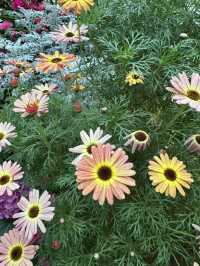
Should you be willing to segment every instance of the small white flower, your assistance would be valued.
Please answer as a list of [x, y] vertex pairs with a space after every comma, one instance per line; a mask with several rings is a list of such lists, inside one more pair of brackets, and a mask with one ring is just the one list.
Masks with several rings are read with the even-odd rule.
[[97, 261], [100, 257], [99, 253], [95, 253], [94, 256], [94, 257]]
[[105, 112], [109, 109], [106, 107], [102, 107], [101, 110], [103, 112]]
[[136, 256], [135, 255], [135, 254], [132, 250], [130, 253], [131, 258], [132, 257]]
[[57, 90], [58, 92], [58, 86], [55, 84], [43, 84], [39, 85], [36, 85], [35, 88], [37, 89], [33, 89], [32, 92], [37, 94], [41, 94], [42, 93], [44, 95], [50, 95], [56, 92]]
[[60, 218], [60, 222], [62, 225], [65, 221], [64, 218]]
[[102, 130], [98, 127], [94, 132], [91, 128], [89, 134], [87, 134], [84, 130], [80, 132], [80, 136], [82, 141], [84, 143], [73, 148], [69, 148], [69, 151], [73, 153], [80, 153], [80, 154], [72, 163], [73, 165], [77, 165], [77, 164], [83, 156], [90, 156], [91, 152], [91, 147], [93, 146], [97, 146], [97, 145], [106, 143], [112, 136], [108, 134], [107, 133], [104, 137], [103, 134], [103, 130]]
[[188, 34], [186, 33], [180, 33], [180, 35], [178, 35], [182, 38], [187, 38], [188, 36]]

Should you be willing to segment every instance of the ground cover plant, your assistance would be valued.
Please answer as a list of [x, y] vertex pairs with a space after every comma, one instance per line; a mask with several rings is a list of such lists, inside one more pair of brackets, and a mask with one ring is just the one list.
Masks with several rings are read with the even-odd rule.
[[87, 266], [91, 265], [134, 266], [196, 266], [200, 264], [199, 244], [198, 239], [200, 235], [200, 125], [200, 41], [200, 16], [199, 0], [123, 0], [66, 0], [50, 1], [24, 0], [14, 1], [2, 1], [0, 13], [0, 248], [0, 265], [19, 266], [31, 265], [46, 266]]

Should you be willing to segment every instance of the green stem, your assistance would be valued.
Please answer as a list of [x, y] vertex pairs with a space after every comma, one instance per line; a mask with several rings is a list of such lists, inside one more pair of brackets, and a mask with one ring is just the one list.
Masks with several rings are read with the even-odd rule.
[[190, 112], [192, 110], [190, 109], [186, 109], [186, 106], [182, 111], [178, 112], [174, 117], [168, 124], [166, 127], [166, 130], [170, 128], [174, 123], [175, 122], [182, 116], [185, 114]]

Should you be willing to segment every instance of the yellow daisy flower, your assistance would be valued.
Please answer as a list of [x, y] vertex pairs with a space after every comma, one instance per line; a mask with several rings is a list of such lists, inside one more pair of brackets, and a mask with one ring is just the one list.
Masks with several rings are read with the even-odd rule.
[[131, 71], [131, 72], [128, 73], [126, 77], [125, 82], [128, 83], [129, 87], [130, 86], [138, 84], [142, 84], [144, 83], [143, 78], [143, 77], [136, 72]]
[[90, 9], [94, 4], [94, 0], [58, 0], [59, 5], [62, 6], [62, 7], [66, 12], [72, 10], [78, 15], [80, 15], [82, 11], [86, 11], [90, 10]]
[[174, 198], [176, 197], [176, 189], [183, 196], [185, 196], [185, 192], [182, 187], [189, 189], [191, 184], [193, 181], [192, 176], [191, 174], [187, 172], [186, 167], [182, 161], [180, 161], [175, 157], [174, 156], [171, 160], [169, 157], [167, 153], [160, 153], [160, 157], [156, 156], [154, 156], [154, 160], [150, 161], [149, 164], [149, 177], [152, 182], [152, 185], [156, 187], [155, 190], [161, 194], [165, 193], [166, 196], [170, 196]]
[[72, 85], [71, 88], [74, 92], [81, 92], [85, 90], [85, 86], [81, 84], [77, 83], [76, 83]]

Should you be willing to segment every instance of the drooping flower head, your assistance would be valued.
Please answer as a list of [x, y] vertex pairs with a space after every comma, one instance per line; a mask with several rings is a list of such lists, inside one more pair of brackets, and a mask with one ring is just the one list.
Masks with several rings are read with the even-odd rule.
[[85, 35], [88, 31], [87, 26], [83, 25], [78, 28], [78, 25], [71, 22], [68, 22], [70, 23], [66, 26], [64, 25], [59, 27], [59, 28], [57, 31], [53, 32], [50, 34], [53, 40], [58, 43], [62, 42], [65, 43], [76, 43], [89, 40]]
[[54, 210], [55, 208], [50, 206], [51, 204], [50, 199], [50, 195], [46, 190], [40, 197], [39, 195], [39, 191], [35, 189], [33, 189], [33, 190], [29, 192], [29, 200], [28, 200], [24, 197], [21, 198], [18, 204], [18, 206], [21, 211], [21, 212], [14, 214], [13, 218], [17, 220], [13, 223], [17, 226], [16, 227], [20, 232], [25, 234], [25, 235], [28, 239], [32, 239], [33, 235], [37, 233], [39, 227], [42, 233], [45, 233], [46, 231], [43, 221], [50, 221], [53, 219], [54, 215]]
[[60, 54], [57, 50], [54, 54], [50, 55], [42, 53], [40, 53], [40, 58], [37, 59], [38, 62], [36, 66], [36, 70], [39, 71], [46, 73], [51, 72], [55, 72], [63, 70], [66, 65], [70, 62], [75, 60], [76, 58], [74, 54]]
[[12, 195], [9, 196], [6, 192], [1, 196], [0, 197], [0, 220], [3, 219], [8, 219], [12, 218], [15, 213], [19, 212], [19, 208], [17, 205], [22, 195], [24, 196], [29, 192], [29, 188], [23, 183], [21, 182], [16, 183], [20, 186], [20, 187], [12, 192]]
[[142, 84], [144, 83], [143, 78], [139, 73], [132, 71], [128, 73], [126, 77], [125, 82], [130, 86], [138, 84]]
[[15, 162], [13, 163], [10, 161], [4, 161], [3, 164], [0, 165], [0, 196], [1, 196], [5, 193], [7, 193], [9, 196], [12, 195], [13, 191], [19, 188], [19, 184], [15, 181], [17, 181], [23, 178], [24, 171], [23, 173], [21, 170], [21, 166]]
[[69, 151], [75, 153], [80, 153], [80, 155], [71, 163], [75, 165], [76, 165], [80, 159], [84, 156], [90, 156], [91, 154], [91, 150], [92, 146], [96, 146], [99, 144], [103, 144], [107, 142], [112, 136], [108, 134], [107, 133], [104, 137], [103, 134], [103, 130], [102, 130], [98, 127], [94, 132], [91, 128], [89, 134], [87, 134], [84, 130], [80, 132], [80, 136], [83, 143], [83, 144], [80, 145], [73, 148], [70, 148]]
[[11, 145], [11, 142], [10, 144], [9, 139], [16, 137], [15, 127], [9, 123], [7, 122], [0, 122], [0, 153], [4, 147], [5, 148], [7, 145]]
[[27, 93], [21, 96], [21, 98], [15, 101], [13, 111], [16, 112], [22, 113], [21, 116], [22, 117], [26, 117], [32, 115], [40, 116], [44, 113], [47, 113], [48, 111], [48, 96], [44, 95], [41, 92], [40, 94], [31, 92], [32, 93]]
[[149, 146], [150, 139], [149, 135], [144, 131], [140, 130], [132, 132], [130, 135], [129, 135], [124, 138], [128, 138], [128, 140], [124, 145], [126, 146], [131, 145], [132, 147], [132, 153], [134, 153], [137, 149], [138, 151], [145, 150], [147, 146], [148, 144]]
[[173, 76], [171, 80], [170, 80], [172, 87], [167, 87], [166, 89], [171, 92], [172, 92], [172, 100], [173, 100], [178, 104], [188, 104], [189, 106], [197, 111], [200, 111], [200, 75], [196, 73], [193, 73], [191, 79], [191, 83], [186, 75], [187, 74], [183, 73], [178, 75], [178, 77]]
[[34, 257], [39, 247], [35, 245], [30, 244], [30, 241], [26, 238], [24, 234], [20, 234], [17, 229], [13, 229], [3, 235], [0, 239], [0, 265], [5, 266], [33, 266], [33, 264], [31, 261]]
[[67, 12], [69, 11], [73, 11], [76, 13], [74, 14], [80, 15], [82, 11], [83, 11], [87, 12], [94, 4], [94, 0], [58, 0], [58, 2], [63, 9]]
[[78, 189], [81, 190], [83, 195], [87, 195], [93, 192], [93, 199], [98, 201], [102, 206], [106, 200], [111, 206], [114, 201], [114, 197], [120, 200], [125, 199], [125, 194], [130, 194], [129, 186], [135, 186], [135, 180], [131, 177], [135, 175], [135, 171], [133, 169], [133, 164], [128, 161], [128, 157], [122, 149], [118, 149], [113, 151], [111, 144], [100, 145], [91, 147], [91, 157], [83, 157], [77, 165], [77, 169], [76, 173], [75, 173], [77, 177]]
[[160, 157], [156, 156], [154, 156], [154, 160], [150, 161], [149, 162], [149, 177], [152, 182], [152, 185], [156, 187], [155, 190], [160, 193], [165, 193], [166, 196], [170, 196], [174, 198], [176, 197], [176, 191], [178, 190], [179, 193], [183, 196], [185, 196], [185, 192], [182, 187], [189, 189], [193, 181], [192, 176], [191, 174], [187, 172], [186, 167], [183, 163], [184, 162], [180, 161], [175, 157], [174, 156], [171, 160], [169, 157], [167, 153], [162, 154], [161, 152]]
[[40, 85], [36, 85], [35, 88], [37, 89], [33, 89], [32, 92], [36, 94], [40, 94], [42, 93], [44, 95], [48, 95], [48, 96], [53, 94], [54, 93], [58, 91], [58, 86], [55, 84], [42, 84]]
[[190, 152], [194, 153], [198, 153], [196, 154], [200, 155], [200, 134], [196, 134], [191, 136], [186, 140], [185, 144]]

